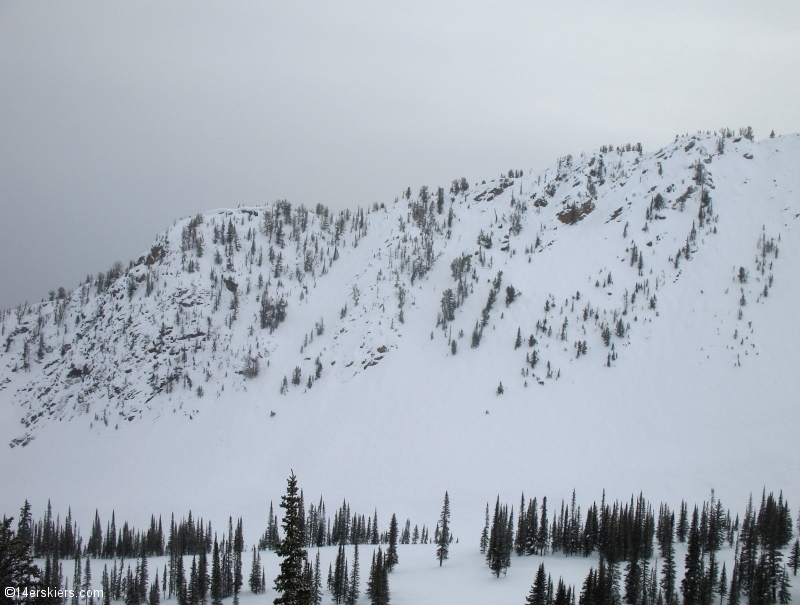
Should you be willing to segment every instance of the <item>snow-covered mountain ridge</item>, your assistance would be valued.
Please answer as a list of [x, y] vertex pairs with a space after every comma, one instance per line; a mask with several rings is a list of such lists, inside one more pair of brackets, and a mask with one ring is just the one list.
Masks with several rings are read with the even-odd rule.
[[[450, 190], [407, 192], [396, 201], [338, 213], [279, 202], [262, 207], [215, 210], [180, 220], [159, 236], [150, 251], [127, 267], [120, 265], [51, 300], [2, 313], [0, 358], [0, 397], [8, 423], [3, 435], [13, 451], [38, 447], [37, 435], [63, 435], [65, 421], [86, 447], [101, 435], [130, 436], [131, 444], [166, 421], [164, 431], [200, 431], [236, 423], [227, 440], [284, 418], [286, 436], [305, 430], [312, 441], [330, 429], [346, 428], [344, 401], [356, 401], [360, 413], [384, 413], [379, 422], [404, 434], [424, 414], [478, 413], [485, 417], [506, 403], [514, 429], [525, 432], [525, 421], [513, 406], [592, 395], [605, 381], [637, 381], [637, 361], [662, 350], [665, 374], [676, 354], [698, 368], [710, 384], [723, 384], [769, 350], [797, 366], [797, 350], [788, 340], [797, 330], [774, 331], [775, 317], [785, 317], [797, 293], [800, 136], [790, 135], [753, 142], [743, 137], [699, 134], [681, 137], [654, 153], [609, 148], [562, 159], [540, 174], [511, 173], [478, 185], [455, 180]], [[437, 432], [422, 421], [420, 440]], [[387, 392], [401, 404], [390, 409], [384, 401]], [[582, 416], [585, 405], [558, 414]], [[370, 424], [351, 428], [362, 435]]]
[[[731, 187], [745, 194], [748, 182], [797, 157], [797, 137], [785, 137], [752, 144], [745, 138], [732, 139], [721, 156], [715, 137], [687, 136], [653, 154], [617, 151], [564, 158], [540, 175], [500, 179], [458, 191], [454, 185], [439, 203], [434, 190], [392, 204], [334, 214], [321, 206], [311, 210], [281, 201], [268, 207], [213, 211], [178, 221], [160, 236], [150, 251], [126, 269], [117, 265], [65, 297], [3, 313], [0, 383], [22, 414], [23, 434], [11, 444], [26, 444], [40, 424], [52, 419], [85, 417], [94, 425], [110, 426], [178, 408], [187, 416], [196, 414], [225, 389], [258, 388], [277, 395], [300, 367], [298, 390], [307, 390], [319, 380], [357, 381], [359, 373], [390, 356], [407, 330], [430, 331], [443, 354], [481, 355], [468, 350], [488, 327], [501, 331], [484, 337], [512, 347], [519, 328], [518, 383], [543, 384], [571, 364], [578, 376], [580, 363], [613, 365], [622, 350], [649, 336], [648, 325], [659, 315], [658, 294], [682, 279], [709, 280], [690, 262], [724, 229], [745, 219], [727, 199]], [[741, 301], [765, 305], [778, 263], [780, 220], [795, 220], [796, 185], [776, 180], [771, 199], [754, 199], [762, 214], [739, 244], [742, 253], [728, 259], [730, 285], [717, 328], [732, 364], [754, 350], [752, 322], [737, 319]], [[474, 327], [493, 288], [497, 298], [482, 330]], [[697, 162], [705, 171], [704, 185], [695, 177]], [[520, 293], [505, 305], [508, 285]], [[737, 279], [740, 265], [750, 274], [746, 281]], [[711, 195], [707, 205], [700, 201], [702, 188]]]

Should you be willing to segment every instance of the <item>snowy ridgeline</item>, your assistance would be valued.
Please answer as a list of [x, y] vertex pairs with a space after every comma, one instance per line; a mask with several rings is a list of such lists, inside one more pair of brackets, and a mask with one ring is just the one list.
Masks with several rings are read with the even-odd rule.
[[631, 146], [566, 157], [537, 176], [513, 170], [497, 179], [472, 185], [460, 178], [448, 189], [406, 191], [396, 201], [335, 213], [320, 204], [311, 209], [281, 201], [264, 207], [211, 211], [180, 221], [159, 236], [149, 252], [127, 266], [117, 263], [106, 273], [90, 276], [73, 291], [52, 291], [49, 300], [1, 312], [0, 397], [21, 421], [11, 447], [28, 445], [43, 425], [54, 420], [74, 420], [97, 432], [172, 413], [191, 419], [220, 409], [213, 404], [227, 393], [267, 393], [274, 414], [280, 412], [279, 395], [299, 396], [327, 383], [357, 389], [363, 373], [378, 364], [392, 364], [399, 351], [429, 334], [436, 347], [437, 375], [468, 374], [496, 359], [513, 369], [513, 384], [499, 372], [487, 395], [548, 384], [565, 376], [579, 381], [586, 367], [616, 367], [620, 358], [649, 338], [665, 307], [704, 296], [713, 334], [697, 334], [697, 348], [709, 347], [737, 367], [758, 353], [755, 330], [773, 287], [780, 287], [782, 266], [781, 238], [800, 212], [795, 174], [787, 168], [800, 161], [800, 136], [771, 138], [757, 143], [731, 132], [684, 136], [653, 154]]
[[478, 538], [453, 537], [449, 525], [450, 509], [447, 495], [433, 536], [406, 521], [402, 530], [395, 515], [379, 530], [377, 513], [371, 518], [351, 512], [346, 502], [331, 517], [326, 518], [324, 501], [305, 509], [295, 483], [283, 498], [281, 528], [271, 505], [266, 530], [252, 546], [246, 543], [241, 518], [216, 531], [209, 522], [189, 516], [165, 526], [153, 516], [148, 530], [140, 531], [111, 517], [104, 528], [98, 514], [86, 540], [69, 512], [62, 523], [48, 507], [42, 519], [34, 522], [27, 501], [20, 513], [15, 536], [29, 547], [42, 571], [41, 586], [54, 589], [76, 587], [102, 589], [104, 601], [156, 605], [164, 600], [190, 604], [233, 598], [254, 603], [271, 602], [287, 571], [279, 564], [295, 552], [300, 558], [298, 582], [308, 590], [309, 603], [522, 603], [539, 605], [662, 604], [787, 604], [798, 594], [790, 584], [800, 565], [800, 542], [796, 537], [788, 504], [779, 496], [763, 494], [759, 505], [749, 501], [741, 516], [724, 507], [712, 491], [710, 500], [692, 508], [682, 501], [675, 511], [662, 502], [657, 511], [642, 495], [627, 502], [595, 502], [582, 513], [574, 498], [549, 514], [546, 496], [539, 504], [522, 496], [517, 515], [498, 499], [492, 509], [487, 503], [485, 527]]

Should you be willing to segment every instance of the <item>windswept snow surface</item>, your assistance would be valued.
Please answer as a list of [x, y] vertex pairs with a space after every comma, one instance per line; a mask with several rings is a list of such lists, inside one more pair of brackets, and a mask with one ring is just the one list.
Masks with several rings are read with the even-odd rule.
[[[248, 544], [264, 531], [270, 500], [277, 504], [293, 468], [309, 503], [323, 495], [333, 506], [346, 498], [355, 512], [377, 513], [384, 530], [391, 516], [434, 528], [445, 490], [450, 492], [453, 532], [461, 540], [448, 567], [475, 557], [486, 503], [546, 495], [554, 508], [575, 489], [584, 508], [601, 497], [626, 500], [641, 491], [652, 502], [701, 502], [713, 487], [725, 506], [741, 513], [751, 492], [783, 490], [793, 509], [800, 500], [798, 305], [800, 294], [800, 135], [753, 142], [730, 137], [720, 155], [714, 134], [680, 137], [655, 153], [600, 151], [562, 159], [542, 173], [472, 184], [467, 192], [447, 193], [442, 214], [437, 213], [435, 187], [425, 208], [417, 195], [362, 210], [344, 215], [276, 206], [219, 210], [176, 222], [132, 268], [121, 268], [107, 289], [86, 283], [64, 298], [9, 311], [3, 316], [0, 355], [0, 427], [3, 511], [13, 515], [28, 497], [38, 518], [49, 497], [56, 512], [71, 510], [86, 532], [95, 510], [146, 527], [151, 514], [194, 513], [218, 524], [242, 514]], [[465, 254], [471, 261], [462, 278], [468, 294], [445, 327], [437, 323], [444, 290], [457, 290], [450, 263]], [[264, 294], [287, 300], [286, 319], [272, 331], [260, 327], [259, 311]], [[469, 344], [499, 270], [501, 283], [477, 349]], [[704, 167], [711, 204], [700, 226], [701, 188], [693, 180], [698, 162]], [[259, 360], [260, 374], [250, 380], [241, 374], [247, 354]], [[523, 591], [507, 601], [522, 602], [536, 570], [530, 561]], [[231, 243], [213, 243], [215, 227], [226, 237], [231, 224], [237, 231]], [[281, 221], [285, 245], [280, 247], [269, 224]], [[431, 553], [419, 573], [438, 573]], [[505, 301], [509, 284], [521, 293], [508, 307]], [[476, 244], [480, 231], [491, 237], [491, 249]], [[308, 387], [318, 357], [323, 371]], [[607, 325], [615, 358], [601, 336]], [[295, 366], [301, 369], [300, 385], [290, 383]], [[634, 244], [644, 266], [630, 263]], [[368, 573], [368, 553], [363, 549], [362, 578]], [[525, 359], [536, 350], [539, 360], [534, 369]], [[659, 192], [666, 207], [650, 210]], [[444, 602], [410, 596], [401, 602]], [[240, 307], [231, 321], [234, 288]], [[586, 341], [587, 353], [577, 356], [577, 342]], [[408, 570], [401, 562], [398, 591]], [[403, 323], [397, 301], [404, 290]], [[519, 327], [523, 345], [513, 348]], [[625, 336], [614, 333], [621, 318]], [[289, 392], [279, 393], [285, 375]]]

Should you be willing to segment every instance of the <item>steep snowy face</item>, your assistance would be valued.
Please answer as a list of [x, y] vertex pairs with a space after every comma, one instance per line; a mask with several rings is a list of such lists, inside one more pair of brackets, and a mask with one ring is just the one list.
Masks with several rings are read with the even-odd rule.
[[797, 270], [797, 251], [783, 255], [783, 239], [798, 226], [800, 138], [795, 135], [753, 142], [744, 137], [697, 135], [681, 138], [652, 154], [630, 147], [567, 157], [536, 176], [519, 171], [476, 185], [457, 179], [450, 188], [406, 192], [393, 202], [336, 214], [320, 204], [314, 210], [280, 201], [269, 206], [211, 211], [179, 221], [157, 238], [149, 252], [127, 266], [116, 264], [107, 273], [89, 277], [75, 291], [53, 293], [50, 300], [3, 312], [0, 354], [0, 397], [21, 422], [10, 446], [27, 446], [42, 426], [55, 420], [73, 420], [101, 433], [169, 413], [192, 419], [201, 414], [226, 413], [213, 403], [231, 393], [258, 391], [276, 408], [283, 398], [300, 398], [320, 388], [359, 390], [365, 373], [378, 364], [389, 364], [397, 376], [396, 389], [404, 388], [406, 360], [423, 346], [431, 361], [429, 378], [457, 382], [465, 373], [494, 373], [485, 396], [541, 387], [565, 378], [579, 383], [591, 367], [623, 372], [617, 366], [683, 306], [697, 307], [705, 319], [695, 329], [696, 348], [707, 347], [737, 367], [759, 353], [757, 325], [770, 308], [772, 287], [780, 288], [783, 273]]

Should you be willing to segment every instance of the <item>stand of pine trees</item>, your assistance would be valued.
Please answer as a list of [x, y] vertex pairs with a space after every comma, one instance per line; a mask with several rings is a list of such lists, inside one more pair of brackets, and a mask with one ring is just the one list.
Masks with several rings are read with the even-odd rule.
[[[415, 534], [411, 534], [411, 522], [408, 518], [401, 536], [396, 516], [394, 520], [395, 529], [393, 534], [392, 524], [387, 532], [379, 531], [377, 510], [372, 516], [351, 512], [350, 506], [345, 499], [339, 508], [334, 511], [333, 517], [327, 516], [325, 503], [321, 497], [318, 504], [310, 504], [307, 511], [301, 509], [300, 520], [304, 535], [304, 547], [309, 548], [341, 545], [370, 544], [374, 545], [390, 543], [394, 534], [395, 550], [397, 543], [403, 544], [414, 543], [428, 544], [429, 540], [427, 528], [423, 525], [420, 533], [419, 526], [415, 526]], [[277, 517], [274, 513], [271, 503], [267, 527], [258, 542], [258, 550], [276, 550], [281, 540]], [[304, 499], [301, 490], [300, 496], [301, 506]]]
[[[788, 504], [781, 495], [763, 493], [759, 511], [755, 512], [751, 497], [740, 530], [738, 515], [734, 522], [712, 490], [710, 500], [694, 508], [690, 518], [687, 503], [681, 502], [677, 525], [675, 515], [666, 504], [660, 504], [657, 523], [652, 508], [642, 495], [628, 503], [606, 504], [604, 493], [600, 506], [592, 504], [583, 520], [574, 492], [569, 506], [563, 502], [559, 511], [548, 522], [546, 497], [539, 509], [535, 498], [526, 502], [523, 493], [515, 538], [513, 534], [513, 511], [497, 499], [490, 529], [488, 503], [486, 511], [486, 523], [480, 537], [480, 548], [493, 574], [499, 577], [510, 565], [512, 548], [518, 556], [560, 552], [587, 557], [597, 550], [600, 565], [587, 574], [579, 600], [580, 605], [679, 605], [712, 605], [715, 601], [729, 605], [751, 605], [785, 605], [791, 601], [789, 571], [800, 568], [800, 539], [792, 548], [787, 565], [783, 563], [783, 552], [793, 540], [793, 527]], [[542, 565], [526, 602], [541, 605], [550, 605], [576, 598], [573, 590], [559, 587], [554, 595], [551, 581], [543, 579], [544, 569]], [[737, 548], [730, 580], [725, 565], [720, 568], [717, 555], [725, 542]], [[683, 579], [677, 579], [674, 543], [676, 539], [687, 544]], [[662, 568], [651, 567], [655, 539]]]
[[[791, 601], [790, 578], [800, 567], [800, 542], [795, 537], [789, 506], [781, 495], [763, 493], [759, 508], [750, 500], [740, 523], [712, 493], [709, 500], [691, 508], [683, 500], [675, 511], [662, 502], [657, 511], [641, 494], [626, 501], [592, 503], [583, 513], [573, 490], [572, 499], [549, 513], [547, 498], [521, 498], [516, 521], [513, 509], [496, 499], [493, 516], [488, 504], [479, 546], [493, 575], [500, 577], [511, 565], [513, 552], [518, 556], [557, 554], [588, 557], [596, 553], [599, 560], [585, 578], [580, 594], [559, 580], [555, 585], [541, 567], [527, 602], [560, 605], [649, 605], [785, 605]], [[89, 588], [98, 577], [104, 592], [103, 605], [122, 600], [128, 605], [159, 605], [163, 600], [175, 599], [179, 605], [219, 604], [228, 597], [237, 603], [244, 582], [242, 562], [244, 543], [242, 521], [229, 518], [227, 532], [214, 533], [210, 522], [194, 519], [192, 513], [178, 522], [171, 518], [165, 535], [160, 518], [152, 515], [149, 529], [138, 532], [125, 521], [119, 530], [114, 512], [104, 528], [97, 511], [85, 542], [70, 510], [62, 522], [48, 503], [44, 518], [34, 522], [29, 502], [24, 502], [15, 533], [8, 519], [4, 519], [0, 553], [4, 567], [28, 572], [28, 581], [48, 588]], [[346, 501], [328, 518], [323, 500], [306, 508], [294, 474], [280, 503], [284, 511], [281, 530], [271, 504], [267, 528], [253, 551], [247, 582], [252, 594], [263, 594], [267, 588], [260, 550], [273, 549], [284, 560], [274, 586], [279, 593], [276, 603], [321, 604], [322, 592], [319, 552], [313, 565], [305, 549], [311, 545], [339, 547], [336, 565], [329, 570], [328, 587], [335, 604], [356, 605], [361, 592], [359, 545], [375, 543], [366, 591], [371, 603], [389, 603], [388, 575], [399, 562], [398, 544], [429, 543], [428, 530], [405, 521], [403, 530], [393, 514], [387, 531], [379, 531], [377, 512], [370, 516], [353, 513]], [[448, 557], [451, 542], [449, 493], [447, 492], [433, 539], [440, 567]], [[678, 577], [675, 542], [686, 543], [683, 577]], [[733, 565], [720, 564], [720, 552], [724, 545], [735, 550]], [[151, 557], [166, 556], [165, 564], [151, 569]], [[72, 559], [72, 574], [63, 573], [63, 560]], [[92, 559], [108, 559], [101, 571]], [[43, 561], [41, 569], [32, 563], [37, 553]], [[344, 546], [355, 546], [349, 561]], [[62, 599], [40, 601], [63, 604]]]

